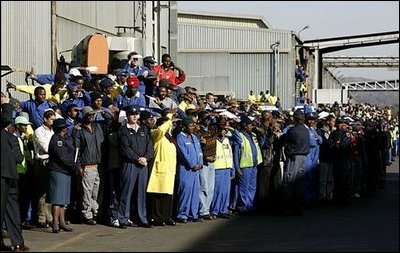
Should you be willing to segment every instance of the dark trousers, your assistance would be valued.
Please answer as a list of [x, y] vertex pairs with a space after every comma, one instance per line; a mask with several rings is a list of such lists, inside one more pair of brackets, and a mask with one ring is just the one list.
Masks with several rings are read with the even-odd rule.
[[267, 201], [269, 193], [270, 178], [271, 174], [272, 165], [273, 164], [269, 165], [260, 164], [259, 166], [258, 164], [257, 177], [257, 181], [256, 194], [255, 205], [257, 210], [261, 212], [263, 212], [267, 211], [268, 205]]
[[281, 167], [279, 163], [277, 164], [272, 164], [272, 166], [270, 174], [270, 179], [268, 196], [267, 201], [267, 211], [273, 213], [280, 214], [281, 210], [279, 204], [280, 206], [282, 191], [282, 180], [283, 180], [281, 171]]
[[70, 199], [70, 203], [67, 208], [65, 213], [65, 217], [67, 221], [69, 221], [73, 223], [80, 223], [82, 218], [81, 215], [82, 192], [82, 184], [79, 182], [81, 181], [81, 177], [75, 174], [71, 176], [71, 186]]
[[[18, 245], [25, 244], [22, 236], [22, 232], [19, 207], [18, 196], [17, 179], [13, 179], [5, 178], [1, 177], [1, 221], [4, 221], [9, 235], [9, 237], [13, 246]], [[3, 236], [1, 236], [1, 242], [3, 245]]]
[[[121, 224], [126, 224], [130, 216], [131, 210], [131, 196], [135, 200], [137, 209], [137, 215], [140, 223], [148, 223], [147, 219], [146, 206], [146, 191], [148, 179], [148, 172], [147, 167], [138, 167], [137, 165], [129, 163], [123, 163], [121, 170], [120, 184], [121, 182], [121, 195], [118, 207], [118, 219]], [[136, 186], [137, 191], [133, 197], [132, 194], [134, 191]]]
[[48, 160], [44, 160], [38, 159], [40, 160], [35, 160], [34, 169], [35, 194], [33, 203], [32, 204], [32, 217], [33, 223], [42, 223], [51, 222], [52, 218], [51, 217], [51, 213], [49, 212], [48, 205], [45, 203], [46, 193], [48, 190], [48, 181], [49, 175], [48, 170], [46, 165], [47, 165]]
[[27, 172], [22, 174], [18, 174], [19, 176], [18, 182], [19, 186], [19, 199], [20, 211], [21, 221], [23, 222], [28, 221], [33, 222], [32, 212], [30, 209], [35, 198], [35, 185], [33, 181], [34, 175], [33, 169], [29, 167]]
[[347, 159], [341, 158], [336, 157], [333, 165], [334, 187], [334, 196], [336, 200], [338, 205], [351, 205], [352, 197], [353, 194], [352, 191], [351, 176], [350, 163]]
[[173, 203], [173, 195], [157, 193], [150, 193], [148, 194], [149, 200], [149, 210], [150, 220], [158, 222], [165, 222], [169, 221], [172, 217]]
[[115, 168], [107, 171], [107, 175], [106, 179], [107, 181], [107, 185], [106, 196], [105, 201], [108, 208], [108, 217], [111, 222], [117, 219], [118, 219], [118, 215], [117, 210], [120, 197], [121, 193], [120, 180], [120, 168]]
[[290, 211], [301, 212], [304, 207], [305, 176], [306, 156], [302, 155], [295, 155], [286, 159], [283, 175], [282, 187], [283, 207], [286, 211]]

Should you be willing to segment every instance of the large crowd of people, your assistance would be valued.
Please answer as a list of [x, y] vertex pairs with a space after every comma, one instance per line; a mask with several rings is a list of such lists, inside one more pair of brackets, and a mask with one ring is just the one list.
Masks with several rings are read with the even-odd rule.
[[[38, 227], [51, 229], [54, 233], [73, 231], [68, 223], [103, 224], [123, 229], [132, 226], [147, 228], [218, 219], [228, 219], [235, 214], [265, 213], [287, 215], [302, 215], [305, 208], [321, 204], [350, 205], [354, 199], [361, 197], [373, 197], [378, 189], [385, 187], [386, 168], [399, 154], [398, 114], [392, 115], [390, 108], [356, 103], [324, 105], [311, 105], [310, 101], [302, 108], [282, 110], [278, 99], [267, 91], [256, 98], [252, 91], [248, 100], [242, 101], [209, 93], [201, 96], [194, 87], [183, 87], [185, 72], [171, 61], [169, 54], [164, 54], [160, 65], [151, 56], [143, 58], [136, 52], [131, 52], [126, 60], [113, 60], [108, 75], [92, 75], [89, 68], [70, 65], [68, 73], [28, 75], [38, 84], [34, 86], [7, 84], [7, 88], [33, 95], [28, 101], [19, 101], [2, 94], [2, 128], [1, 217], [3, 228], [8, 232], [12, 248], [5, 245], [2, 237], [2, 250], [29, 251], [22, 238], [22, 228]], [[138, 65], [141, 58], [144, 65]]]

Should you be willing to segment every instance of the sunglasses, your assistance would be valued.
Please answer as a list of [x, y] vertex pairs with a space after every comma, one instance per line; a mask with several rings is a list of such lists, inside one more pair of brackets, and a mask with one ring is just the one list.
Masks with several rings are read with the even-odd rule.
[[138, 58], [133, 58], [133, 61], [138, 61]]

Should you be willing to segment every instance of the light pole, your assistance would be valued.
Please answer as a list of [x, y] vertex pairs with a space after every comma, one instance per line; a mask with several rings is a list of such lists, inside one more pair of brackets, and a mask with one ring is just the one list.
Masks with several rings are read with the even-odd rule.
[[280, 41], [277, 41], [271, 45], [271, 49], [273, 50], [274, 56], [274, 82], [271, 89], [275, 96], [279, 96], [278, 93], [278, 84], [279, 60], [279, 49]]
[[311, 27], [308, 25], [307, 25], [301, 29], [298, 33], [298, 38], [301, 39], [300, 36], [301, 32]]

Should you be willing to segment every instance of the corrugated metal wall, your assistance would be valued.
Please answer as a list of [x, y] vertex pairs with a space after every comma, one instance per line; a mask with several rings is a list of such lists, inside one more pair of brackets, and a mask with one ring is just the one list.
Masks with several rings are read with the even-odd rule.
[[340, 83], [333, 75], [329, 70], [324, 68], [322, 71], [322, 88], [325, 89], [341, 89], [342, 87]]
[[[280, 40], [277, 88], [276, 94], [281, 98], [283, 108], [289, 108], [294, 106], [295, 96], [294, 72], [295, 68], [294, 57], [294, 49], [291, 32], [279, 30], [236, 28], [187, 24], [178, 24], [178, 63], [185, 71], [187, 78], [184, 85], [194, 86], [203, 92], [208, 91], [223, 91], [227, 93], [235, 92], [237, 99], [247, 99], [250, 89], [257, 93], [268, 90], [273, 91], [271, 87], [274, 81], [275, 67], [274, 55], [271, 45]], [[208, 90], [206, 89], [209, 82], [216, 85]]]
[[169, 42], [169, 35], [168, 37], [169, 29], [169, 22], [165, 22], [168, 20], [169, 20], [169, 8], [166, 7], [169, 6], [168, 1], [160, 1], [160, 6], [166, 6], [161, 8], [160, 17], [161, 22], [160, 23], [160, 39], [161, 53], [160, 55], [167, 53], [168, 53], [169, 49], [168, 48], [170, 43]]
[[194, 16], [190, 14], [178, 13], [178, 22], [181, 23], [189, 24], [206, 25], [210, 25], [230, 27], [253, 28], [267, 28], [265, 24], [260, 20], [240, 18], [235, 18], [211, 16], [206, 16], [196, 15]]
[[266, 52], [271, 52], [270, 46], [275, 42], [280, 41], [279, 49], [286, 52], [291, 50], [291, 34], [289, 31], [285, 31], [265, 29], [247, 29], [211, 26], [204, 26], [178, 23], [179, 38], [178, 39], [178, 51], [201, 50], [239, 50], [242, 52], [254, 50], [260, 50]]
[[[50, 73], [51, 69], [51, 14], [50, 1], [29, 2], [27, 1], [1, 1], [1, 64], [26, 69], [34, 68], [35, 73]], [[16, 72], [1, 78], [1, 90], [5, 93], [6, 79], [16, 84], [24, 84], [25, 73]], [[30, 97], [19, 92], [12, 92], [13, 96], [21, 100], [25, 100]]]
[[179, 53], [179, 62], [176, 62], [177, 65], [182, 67], [187, 75], [183, 86], [192, 86], [197, 88], [201, 93], [212, 92], [218, 94], [223, 94], [231, 90], [229, 85], [230, 59], [229, 53]]
[[[229, 64], [230, 68], [230, 89], [235, 92], [237, 99], [247, 99], [250, 90], [253, 90], [255, 94], [259, 94], [261, 90], [265, 92], [267, 90], [273, 93], [274, 73], [275, 69], [274, 56], [273, 54], [238, 54], [230, 54], [230, 60]], [[290, 106], [292, 106], [291, 99], [294, 92], [294, 85], [289, 72], [292, 71], [288, 64], [289, 58], [289, 54], [280, 54], [279, 59], [277, 85], [276, 95], [281, 98], [283, 108]]]
[[116, 34], [117, 30], [113, 26], [133, 26], [135, 14], [140, 18], [136, 21], [136, 25], [141, 26], [141, 16], [134, 12], [137, 12], [139, 5], [141, 1], [115, 1], [117, 2], [109, 1], [56, 1], [56, 11], [58, 16], [68, 19], [72, 22], [80, 23], [89, 26], [111, 33]]
[[[136, 18], [136, 26], [142, 26], [142, 22], [139, 10], [141, 7], [141, 1], [122, 1], [114, 2], [110, 1], [106, 2], [94, 1], [79, 1], [75, 2], [67, 1], [56, 1], [57, 25], [57, 51], [59, 52], [71, 49], [76, 44], [88, 35], [99, 32], [109, 35], [116, 35], [117, 33], [115, 26], [134, 26], [134, 18]], [[70, 59], [70, 54], [63, 54], [68, 62]], [[140, 33], [135, 35], [141, 37]]]
[[[272, 91], [271, 87], [274, 80], [274, 63], [273, 54], [267, 53], [261, 53], [251, 54], [220, 52], [222, 53], [179, 53], [179, 65], [184, 69], [187, 76], [183, 86], [192, 86], [197, 88], [200, 93], [212, 92], [218, 94], [224, 94], [228, 95], [233, 92], [239, 100], [247, 99], [250, 89], [257, 93], [268, 90]], [[287, 73], [292, 72], [292, 67], [288, 64], [290, 58], [289, 54], [280, 54], [277, 94], [281, 99], [283, 108], [292, 107], [294, 102], [294, 85], [292, 80], [292, 76]]]

